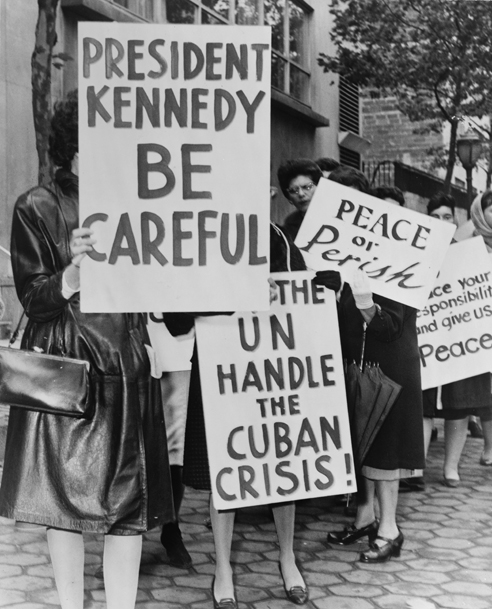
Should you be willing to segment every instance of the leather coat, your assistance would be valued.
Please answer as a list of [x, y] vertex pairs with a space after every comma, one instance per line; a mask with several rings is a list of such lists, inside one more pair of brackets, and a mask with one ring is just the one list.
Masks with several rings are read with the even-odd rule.
[[71, 260], [69, 241], [72, 230], [78, 226], [78, 180], [73, 174], [59, 169], [56, 181], [50, 189], [37, 187], [21, 196], [15, 205], [11, 243], [12, 263], [17, 294], [26, 312], [28, 319], [21, 347], [31, 349], [36, 346], [48, 352], [90, 361], [91, 390], [95, 415], [89, 420], [26, 411], [12, 407], [10, 411], [2, 485], [0, 491], [0, 514], [8, 518], [71, 530], [125, 535], [141, 532], [173, 519], [173, 512], [165, 427], [158, 380], [152, 379], [144, 342], [149, 342], [143, 316], [136, 314], [81, 313], [78, 292], [67, 301], [62, 294], [62, 273]]

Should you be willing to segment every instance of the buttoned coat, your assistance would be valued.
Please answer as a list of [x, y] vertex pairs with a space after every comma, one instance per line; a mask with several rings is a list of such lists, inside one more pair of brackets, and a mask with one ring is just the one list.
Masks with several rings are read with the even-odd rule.
[[87, 360], [90, 364], [90, 389], [95, 413], [90, 420], [31, 412], [12, 407], [10, 411], [2, 485], [0, 491], [0, 514], [5, 517], [69, 530], [132, 535], [173, 519], [173, 513], [165, 428], [158, 380], [151, 379], [149, 361], [144, 343], [148, 341], [143, 315], [136, 314], [81, 313], [78, 292], [67, 301], [62, 294], [62, 273], [71, 260], [70, 235], [78, 225], [78, 180], [73, 174], [59, 169], [56, 180], [50, 188], [34, 188], [19, 198], [14, 209], [11, 245], [12, 265], [17, 293], [28, 317], [21, 347], [29, 349], [37, 347], [46, 352]]

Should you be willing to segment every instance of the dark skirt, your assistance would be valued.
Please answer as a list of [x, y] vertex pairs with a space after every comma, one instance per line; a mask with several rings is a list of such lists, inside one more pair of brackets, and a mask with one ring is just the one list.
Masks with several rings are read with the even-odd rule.
[[437, 409], [437, 388], [433, 388], [423, 391], [424, 418], [441, 418], [445, 420], [460, 420], [470, 415], [479, 416], [483, 421], [492, 420], [492, 409], [491, 376], [489, 372], [442, 386], [442, 409]]
[[192, 358], [192, 365], [185, 438], [183, 469], [183, 483], [186, 485], [198, 490], [206, 490], [211, 491], [211, 484], [205, 430], [202, 395], [201, 391], [198, 360], [196, 346]]

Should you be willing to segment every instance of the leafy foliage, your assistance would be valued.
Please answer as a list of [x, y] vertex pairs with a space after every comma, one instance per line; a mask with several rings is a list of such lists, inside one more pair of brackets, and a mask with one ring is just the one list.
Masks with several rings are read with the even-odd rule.
[[357, 86], [378, 88], [383, 94], [396, 96], [399, 108], [413, 121], [440, 119], [451, 123], [451, 138], [448, 156], [446, 182], [450, 183], [456, 156], [456, 139], [458, 122], [462, 116], [482, 116], [492, 112], [492, 46], [490, 42], [492, 27], [492, 2], [485, 0], [350, 0], [332, 6], [335, 22], [331, 36], [336, 48], [335, 58], [321, 52], [317, 61], [326, 72], [338, 72]]

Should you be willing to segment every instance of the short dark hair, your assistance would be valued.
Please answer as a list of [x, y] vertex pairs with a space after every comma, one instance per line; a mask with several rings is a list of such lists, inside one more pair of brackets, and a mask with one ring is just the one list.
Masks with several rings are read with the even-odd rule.
[[288, 198], [288, 189], [291, 181], [300, 175], [306, 175], [317, 185], [319, 181], [323, 176], [320, 168], [315, 162], [309, 159], [300, 158], [296, 159], [288, 160], [279, 167], [277, 172], [277, 176], [280, 187], [284, 195]]
[[66, 99], [55, 103], [53, 116], [51, 120], [51, 132], [49, 138], [49, 153], [55, 165], [69, 170], [74, 157], [78, 150], [78, 95], [76, 89], [67, 94]]
[[382, 199], [391, 198], [398, 202], [400, 206], [405, 206], [405, 201], [403, 193], [400, 188], [393, 186], [379, 186], [374, 188], [372, 192], [373, 196]]
[[327, 157], [323, 157], [316, 160], [316, 163], [322, 171], [330, 171], [330, 172], [338, 168], [341, 164], [337, 161], [334, 159]]
[[491, 205], [492, 205], [492, 190], [488, 190], [483, 193], [483, 194], [481, 198], [481, 203], [482, 211], [486, 211], [484, 210]]
[[368, 179], [362, 172], [352, 167], [342, 165], [330, 173], [328, 180], [334, 181], [346, 186], [355, 188], [364, 193], [369, 194], [370, 192], [370, 185]]
[[447, 207], [451, 209], [454, 216], [456, 204], [454, 197], [441, 191], [431, 197], [427, 205], [427, 212], [429, 216], [436, 210], [443, 206]]

